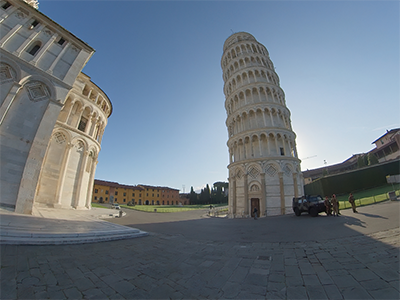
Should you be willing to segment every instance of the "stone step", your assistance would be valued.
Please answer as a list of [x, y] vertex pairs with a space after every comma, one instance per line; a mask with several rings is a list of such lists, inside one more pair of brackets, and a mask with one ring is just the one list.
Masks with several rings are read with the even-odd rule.
[[0, 244], [6, 244], [8, 245], [13, 244], [36, 245], [52, 245], [73, 244], [94, 243], [98, 242], [111, 241], [141, 237], [149, 235], [148, 233], [137, 229], [131, 228], [133, 229], [119, 230], [86, 232], [84, 233], [44, 233], [22, 232], [14, 230], [5, 230], [1, 229]]

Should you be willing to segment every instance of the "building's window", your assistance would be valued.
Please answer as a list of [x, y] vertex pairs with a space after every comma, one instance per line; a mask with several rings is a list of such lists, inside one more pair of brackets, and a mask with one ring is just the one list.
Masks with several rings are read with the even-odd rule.
[[94, 200], [97, 200], [97, 196], [96, 197], [95, 195]]
[[139, 199], [139, 205], [142, 205], [142, 201], [143, 200]]
[[4, 2], [6, 3], [2, 5], [2, 8], [5, 10], [11, 6], [12, 5], [8, 2]]
[[132, 203], [135, 204], [135, 201], [132, 197]]
[[28, 53], [34, 56], [39, 50], [41, 46], [41, 44], [39, 43], [37, 43], [33, 45], [28, 51]]
[[284, 152], [284, 148], [280, 147], [280, 153], [283, 157], [285, 155]]
[[167, 201], [167, 205], [169, 205], [169, 201]]
[[139, 194], [139, 197], [141, 197], [141, 194]]
[[126, 192], [125, 193], [124, 191], [123, 196], [126, 196]]
[[157, 194], [157, 197], [159, 197], [159, 194]]
[[95, 189], [95, 193], [98, 193], [98, 189]]
[[36, 27], [39, 23], [37, 20], [34, 20], [31, 24], [29, 28], [30, 29], [32, 29]]
[[118, 191], [115, 191], [115, 195], [118, 195]]
[[154, 193], [153, 192], [152, 197], [154, 197]]
[[124, 197], [123, 202], [126, 202], [126, 199]]
[[84, 132], [88, 121], [89, 120], [84, 117], [82, 117], [79, 124], [78, 129], [79, 130]]
[[147, 196], [150, 194], [146, 193], [146, 197]]
[[164, 201], [162, 201], [162, 205], [164, 205]]
[[60, 38], [58, 42], [59, 45], [63, 45], [65, 43], [65, 39], [61, 38]]
[[159, 205], [159, 201], [155, 202], [158, 204], [156, 205]]
[[135, 195], [136, 194], [132, 193], [132, 197], [135, 197]]
[[116, 197], [114, 201], [115, 202], [117, 202], [118, 201]]
[[106, 203], [108, 201], [108, 197], [106, 197], [105, 199]]
[[110, 192], [107, 190], [106, 189], [105, 194], [108, 194]]
[[154, 200], [153, 199], [151, 203], [152, 203], [153, 206], [154, 204]]

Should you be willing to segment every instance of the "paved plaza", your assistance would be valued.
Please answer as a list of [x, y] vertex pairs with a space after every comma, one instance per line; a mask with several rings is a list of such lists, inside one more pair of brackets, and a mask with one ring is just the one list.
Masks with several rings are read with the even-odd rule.
[[206, 217], [206, 211], [196, 211], [168, 214], [145, 213], [128, 210], [123, 218], [108, 219], [114, 224], [137, 228], [150, 234], [144, 237], [106, 242], [74, 245], [49, 245], [39, 246], [17, 245], [1, 245], [1, 299], [399, 299], [399, 201], [382, 203], [358, 208], [359, 213], [355, 214], [350, 210], [343, 210], [341, 217], [328, 217], [323, 214], [315, 219], [305, 214], [299, 217], [291, 215], [257, 219], [223, 219]]

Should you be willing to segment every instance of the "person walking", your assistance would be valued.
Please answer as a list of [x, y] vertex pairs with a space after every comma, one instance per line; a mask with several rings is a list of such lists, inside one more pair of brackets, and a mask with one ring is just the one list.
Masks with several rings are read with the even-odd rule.
[[337, 199], [335, 195], [336, 194], [333, 194], [331, 200], [333, 212], [333, 216], [339, 216], [339, 204]]
[[356, 209], [355, 199], [352, 193], [350, 193], [348, 200], [350, 203], [352, 207], [353, 211], [353, 213], [358, 213], [358, 211]]
[[332, 200], [333, 198], [336, 199], [337, 203], [337, 214], [338, 216], [341, 215], [340, 212], [340, 203], [337, 199], [335, 194], [332, 195]]
[[256, 219], [257, 221], [257, 215], [258, 209], [255, 207], [253, 211], [255, 221]]
[[327, 216], [330, 216], [331, 214], [331, 204], [329, 200], [328, 196], [326, 196], [324, 202], [325, 207]]

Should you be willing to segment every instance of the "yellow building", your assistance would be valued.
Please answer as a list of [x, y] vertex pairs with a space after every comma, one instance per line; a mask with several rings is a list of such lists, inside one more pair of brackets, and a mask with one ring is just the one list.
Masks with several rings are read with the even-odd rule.
[[182, 201], [179, 197], [179, 190], [168, 187], [153, 186], [145, 185], [123, 185], [116, 182], [111, 182], [99, 180], [95, 180], [93, 190], [92, 202], [97, 203], [111, 203], [126, 204], [131, 203], [137, 205], [184, 205], [189, 204], [188, 201]]

